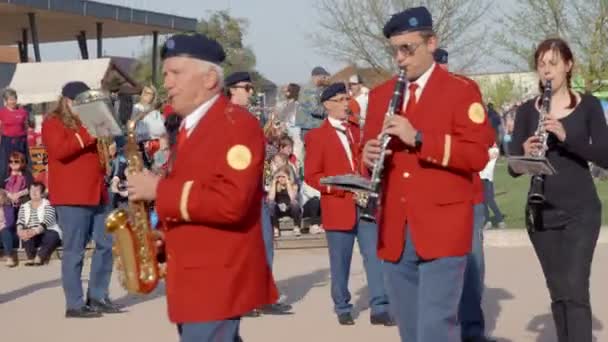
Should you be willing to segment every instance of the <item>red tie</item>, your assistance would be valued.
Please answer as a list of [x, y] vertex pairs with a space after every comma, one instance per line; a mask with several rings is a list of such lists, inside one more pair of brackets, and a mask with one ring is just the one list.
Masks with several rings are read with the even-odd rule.
[[188, 137], [187, 134], [187, 130], [186, 132], [185, 126], [182, 126], [179, 131], [177, 135], [176, 142], [176, 151], [177, 151], [181, 148]]
[[405, 109], [402, 114], [402, 115], [407, 116], [409, 115], [415, 106], [417, 102], [416, 95], [416, 91], [419, 87], [417, 83], [410, 83], [408, 87], [409, 96]]
[[345, 129], [344, 134], [346, 134], [351, 152], [353, 167], [354, 171], [357, 172], [359, 167], [359, 155], [357, 145], [355, 144], [354, 137], [352, 133], [351, 126], [348, 122], [343, 122], [342, 125]]

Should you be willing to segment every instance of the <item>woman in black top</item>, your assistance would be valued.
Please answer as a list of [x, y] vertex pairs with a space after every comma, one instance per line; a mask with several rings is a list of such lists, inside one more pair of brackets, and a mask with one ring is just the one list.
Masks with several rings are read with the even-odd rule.
[[[544, 273], [552, 302], [551, 306], [559, 342], [592, 342], [592, 318], [589, 289], [589, 282], [592, 260], [601, 225], [601, 205], [589, 167], [589, 161], [603, 167], [608, 167], [608, 129], [599, 100], [591, 95], [580, 95], [569, 89], [574, 61], [572, 53], [566, 42], [560, 39], [549, 39], [539, 44], [534, 57], [542, 91], [546, 80], [552, 80], [551, 110], [544, 124], [548, 137], [546, 156], [558, 173], [545, 177], [544, 186], [545, 202], [537, 209], [539, 213], [534, 220], [527, 219], [530, 238]], [[540, 97], [523, 104], [517, 112], [510, 150], [513, 155], [531, 155], [542, 146], [534, 135], [539, 121]], [[527, 204], [527, 212], [533, 207]], [[514, 177], [520, 176], [509, 170]]]

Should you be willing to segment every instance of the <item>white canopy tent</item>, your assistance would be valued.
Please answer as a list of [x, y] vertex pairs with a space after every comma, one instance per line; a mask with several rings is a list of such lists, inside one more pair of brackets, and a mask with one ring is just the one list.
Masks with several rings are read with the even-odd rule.
[[15, 72], [9, 86], [17, 92], [19, 103], [23, 105], [56, 102], [61, 94], [61, 89], [67, 82], [74, 81], [81, 81], [88, 85], [91, 89], [105, 89], [109, 80], [109, 74], [114, 71], [133, 87], [137, 88], [137, 83], [115, 66], [110, 58], [34, 63], [18, 63]]

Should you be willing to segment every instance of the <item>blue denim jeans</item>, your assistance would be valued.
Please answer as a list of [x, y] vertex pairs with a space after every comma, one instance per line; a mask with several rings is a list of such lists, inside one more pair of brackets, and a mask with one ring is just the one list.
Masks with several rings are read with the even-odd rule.
[[368, 284], [371, 315], [377, 315], [388, 311], [388, 298], [384, 284], [381, 261], [376, 254], [378, 229], [376, 223], [360, 220], [352, 231], [326, 231], [330, 260], [331, 286], [331, 296], [334, 303], [334, 310], [337, 315], [350, 313], [353, 306], [350, 302], [351, 298], [348, 286], [354, 243], [355, 239], [357, 240], [362, 258]]
[[239, 335], [240, 325], [240, 319], [226, 319], [228, 320], [206, 322], [178, 324], [178, 332], [180, 336], [180, 342], [243, 342]]
[[485, 336], [485, 323], [481, 305], [484, 287], [485, 267], [483, 245], [483, 227], [486, 221], [484, 204], [476, 204], [474, 207], [474, 222], [471, 253], [467, 257], [467, 263], [465, 273], [463, 291], [459, 307], [460, 314], [461, 330], [463, 339], [468, 338], [476, 338]]
[[81, 278], [84, 259], [85, 249], [92, 238], [95, 243], [95, 248], [92, 259], [87, 297], [96, 300], [102, 300], [109, 297], [109, 288], [113, 266], [112, 245], [112, 237], [105, 230], [105, 220], [110, 206], [100, 205], [98, 206], [57, 206], [56, 208], [59, 224], [63, 231], [62, 284], [66, 299], [66, 309], [78, 309], [85, 305], [82, 282]]
[[14, 244], [16, 237], [16, 235], [13, 227], [5, 227], [4, 229], [0, 230], [0, 242], [2, 245], [3, 252], [5, 257], [13, 255], [14, 249]]
[[262, 234], [264, 242], [267, 262], [272, 272], [273, 265], [274, 253], [274, 244], [273, 246], [274, 238], [274, 232], [273, 227], [271, 221], [270, 212], [266, 201], [263, 199], [262, 207], [261, 222]]

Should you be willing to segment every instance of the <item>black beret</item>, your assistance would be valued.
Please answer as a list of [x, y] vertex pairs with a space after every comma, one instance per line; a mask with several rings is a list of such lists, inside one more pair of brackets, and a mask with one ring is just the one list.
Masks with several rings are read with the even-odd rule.
[[412, 7], [414, 8], [409, 8], [402, 12], [393, 15], [386, 24], [383, 29], [383, 33], [386, 38], [389, 38], [394, 35], [406, 32], [410, 32], [426, 30], [432, 30], [433, 26], [432, 17], [430, 13], [426, 7]]
[[249, 73], [247, 72], [235, 72], [226, 77], [224, 82], [226, 87], [229, 87], [234, 85], [240, 82], [252, 82], [251, 77]]
[[322, 103], [326, 101], [339, 94], [346, 94], [347, 92], [346, 88], [344, 83], [334, 83], [329, 86], [322, 91], [320, 98], [320, 102]]
[[179, 34], [171, 37], [163, 44], [161, 51], [161, 59], [164, 60], [171, 57], [181, 56], [193, 58], [202, 60], [216, 64], [220, 64], [225, 60], [226, 56], [222, 46], [215, 40], [209, 38], [201, 34]]
[[448, 64], [448, 53], [446, 50], [439, 48], [435, 50], [434, 55], [434, 60], [439, 64]]
[[84, 83], [80, 81], [75, 81], [65, 84], [62, 90], [62, 96], [70, 99], [73, 100], [79, 95], [84, 92], [90, 90], [90, 88]]
[[314, 67], [311, 73], [311, 76], [330, 76], [330, 74], [322, 67], [320, 66]]

